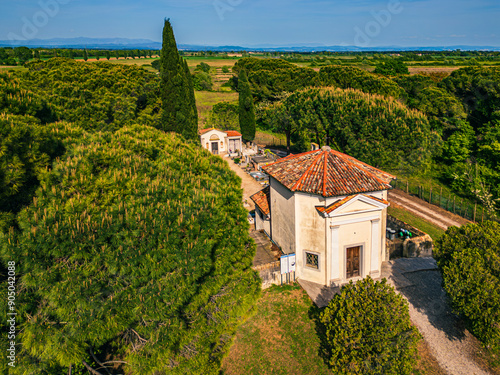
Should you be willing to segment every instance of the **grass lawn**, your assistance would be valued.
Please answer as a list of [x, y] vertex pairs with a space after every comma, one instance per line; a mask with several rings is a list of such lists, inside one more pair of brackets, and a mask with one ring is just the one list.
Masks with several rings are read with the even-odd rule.
[[388, 214], [400, 220], [405, 222], [422, 231], [428, 234], [434, 241], [438, 239], [445, 231], [441, 228], [429, 222], [414, 215], [408, 211], [404, 210], [404, 209], [392, 206], [388, 206]]
[[304, 374], [332, 374], [319, 355], [320, 345], [320, 340], [315, 330], [315, 322], [310, 316], [313, 305], [304, 291], [299, 286], [286, 286], [278, 287], [274, 286], [265, 291], [257, 304], [255, 314], [241, 326], [237, 332], [234, 343], [222, 366], [222, 374], [233, 375]]
[[[223, 362], [221, 374], [226, 375], [324, 375], [333, 375], [320, 355], [321, 342], [316, 330], [315, 318], [320, 310], [314, 306], [305, 292], [300, 287], [296, 286], [274, 286], [264, 291], [255, 308], [254, 315], [239, 327], [232, 347]], [[419, 353], [420, 357], [413, 375], [444, 375], [425, 343], [421, 342], [419, 346]]]

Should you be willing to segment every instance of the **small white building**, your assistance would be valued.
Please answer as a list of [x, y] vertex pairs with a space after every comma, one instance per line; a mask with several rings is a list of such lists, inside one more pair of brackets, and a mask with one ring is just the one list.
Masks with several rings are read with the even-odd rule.
[[385, 237], [388, 201], [387, 190], [392, 188], [388, 183], [395, 177], [345, 154], [324, 147], [320, 149], [286, 157], [262, 168], [270, 177], [269, 186], [250, 197], [256, 203], [256, 229], [263, 229], [285, 254], [296, 254], [296, 277], [324, 285], [341, 285], [351, 280], [358, 280], [369, 275], [375, 278], [380, 277], [382, 261], [387, 260]]
[[238, 151], [242, 152], [242, 136], [239, 132], [230, 130], [231, 131], [223, 131], [213, 128], [204, 129], [199, 132], [202, 147], [207, 149], [213, 154], [229, 154], [233, 155], [238, 153]]

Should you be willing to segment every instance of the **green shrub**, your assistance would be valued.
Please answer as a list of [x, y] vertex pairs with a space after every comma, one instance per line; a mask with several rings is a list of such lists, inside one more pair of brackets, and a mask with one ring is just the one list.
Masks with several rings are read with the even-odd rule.
[[235, 158], [234, 161], [235, 164], [239, 164], [241, 160], [240, 158]]
[[446, 232], [436, 243], [434, 254], [443, 276], [444, 287], [450, 297], [452, 306], [455, 311], [465, 318], [472, 333], [486, 345], [495, 350], [500, 350], [500, 223], [488, 221], [480, 224], [470, 224], [460, 227], [450, 227]]
[[326, 334], [325, 348], [329, 363], [335, 374], [410, 374], [416, 361], [417, 342], [421, 336], [410, 321], [407, 302], [388, 285], [386, 279], [380, 282], [374, 282], [372, 278], [368, 277], [356, 283], [351, 282], [343, 287], [340, 294], [335, 296], [321, 315], [320, 319], [324, 327]]
[[210, 74], [206, 73], [202, 71], [196, 71], [192, 76], [194, 88], [198, 91], [211, 91], [213, 86], [212, 80]]

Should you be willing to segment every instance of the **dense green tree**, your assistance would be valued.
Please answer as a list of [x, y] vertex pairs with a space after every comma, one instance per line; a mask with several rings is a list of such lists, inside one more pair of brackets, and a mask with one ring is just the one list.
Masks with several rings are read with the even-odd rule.
[[213, 87], [213, 85], [211, 75], [202, 71], [196, 71], [192, 76], [193, 83], [194, 87], [195, 90], [200, 91], [211, 91]]
[[429, 120], [432, 129], [438, 132], [445, 139], [460, 128], [460, 123], [467, 119], [467, 114], [463, 105], [457, 98], [441, 88], [433, 86], [423, 89], [410, 101], [409, 106], [419, 110], [426, 114]]
[[400, 59], [390, 59], [377, 63], [374, 73], [388, 76], [399, 75], [405, 75], [410, 74], [407, 65]]
[[398, 99], [402, 94], [401, 88], [393, 81], [388, 78], [379, 76], [355, 67], [337, 66], [328, 66], [321, 68], [318, 77], [318, 83], [322, 86], [332, 86], [344, 89], [355, 89], [372, 94], [377, 94], [385, 96], [391, 96]]
[[161, 67], [161, 63], [160, 59], [155, 59], [157, 60], [153, 60], [151, 64], [153, 68], [159, 71], [160, 71]]
[[88, 54], [86, 49], [85, 48], [83, 57], [84, 61], [87, 61], [88, 59]]
[[223, 130], [233, 130], [240, 131], [239, 120], [239, 116], [238, 105], [226, 102], [221, 102], [215, 104], [211, 109], [207, 123], [207, 126], [217, 128]]
[[465, 318], [472, 333], [486, 345], [495, 350], [500, 350], [500, 223], [487, 221], [479, 224], [468, 224], [461, 227], [450, 227], [442, 237], [435, 244], [434, 255], [443, 276], [443, 284], [450, 298], [453, 309]]
[[187, 79], [188, 83], [189, 103], [191, 107], [191, 112], [192, 120], [191, 120], [193, 124], [196, 124], [196, 136], [193, 136], [191, 132], [190, 134], [194, 139], [198, 139], [198, 113], [194, 89], [194, 84], [190, 70], [188, 66], [187, 60], [183, 59], [185, 75]]
[[39, 174], [50, 166], [55, 157], [61, 156], [64, 152], [64, 146], [49, 133], [45, 127], [40, 126], [38, 120], [32, 117], [6, 114], [0, 114], [0, 212], [7, 212], [15, 214], [24, 206], [30, 203], [38, 184]]
[[197, 139], [197, 135], [198, 129], [196, 105], [194, 101], [194, 91], [190, 74], [187, 65], [179, 55], [172, 27], [170, 21], [166, 19], [164, 24], [163, 35], [163, 44], [161, 52], [161, 93], [163, 113], [162, 120], [162, 126], [165, 131], [174, 131], [182, 135], [187, 139]]
[[410, 320], [407, 301], [388, 284], [386, 279], [375, 282], [369, 277], [355, 283], [351, 282], [342, 287], [340, 294], [335, 295], [321, 315], [321, 319], [326, 335], [326, 353], [331, 367], [336, 374], [354, 375], [359, 374], [388, 374], [398, 375], [411, 374], [416, 363], [417, 347], [420, 335]]
[[278, 105], [269, 107], [262, 116], [262, 127], [280, 131], [284, 133], [290, 132], [292, 140], [303, 151], [308, 151], [311, 142], [330, 146], [374, 166], [384, 168], [399, 169], [407, 172], [425, 168], [430, 161], [431, 153], [439, 141], [438, 135], [431, 131], [427, 118], [420, 112], [408, 108], [393, 98], [367, 94], [360, 91], [349, 89], [326, 88], [301, 91], [291, 94]]
[[[71, 368], [81, 373], [92, 368], [115, 373], [151, 374], [216, 374], [236, 328], [257, 297], [260, 289], [259, 277], [251, 268], [255, 246], [248, 234], [247, 214], [243, 206], [239, 178], [227, 168], [225, 162], [197, 146], [184, 143], [179, 136], [139, 125], [115, 132], [88, 135], [48, 172], [44, 172], [34, 203], [19, 214], [20, 233], [11, 231], [0, 238], [0, 252], [3, 262], [16, 261], [20, 288], [17, 298], [18, 349], [16, 367], [9, 373], [63, 374]], [[6, 370], [6, 356], [1, 356], [0, 369]], [[5, 313], [6, 302], [1, 302], [1, 311]]]
[[209, 73], [211, 68], [210, 65], [204, 62], [202, 62], [196, 66], [195, 69], [195, 70], [200, 71], [207, 73]]
[[278, 133], [285, 134], [287, 143], [287, 151], [290, 151], [292, 137], [296, 138], [302, 146], [299, 146], [304, 150], [308, 148], [307, 141], [310, 138], [306, 138], [303, 132], [301, 137], [299, 134], [302, 124], [297, 117], [298, 112], [291, 112], [283, 102], [279, 102], [270, 106], [262, 112], [260, 120], [261, 123], [265, 128]]
[[479, 129], [486, 124], [494, 120], [500, 120], [500, 68], [496, 67], [487, 68], [479, 67], [467, 67], [455, 71], [448, 77], [444, 79], [439, 85], [458, 97], [462, 102], [466, 108], [469, 115], [468, 119], [475, 129]]
[[250, 87], [245, 70], [240, 70], [238, 78], [239, 104], [239, 121], [241, 133], [244, 140], [251, 141], [255, 138], [256, 126], [254, 104], [252, 95]]
[[[273, 59], [241, 58], [233, 67], [233, 72], [238, 75], [241, 70], [245, 70], [249, 81], [253, 97], [258, 101], [278, 101], [286, 94], [315, 84], [317, 77], [317, 72], [309, 68], [302, 68], [281, 59]], [[234, 76], [230, 82], [234, 90], [238, 91], [238, 77]]]
[[29, 48], [25, 47], [17, 47], [15, 48], [14, 49], [14, 53], [20, 64], [24, 64], [25, 63], [33, 58], [33, 54], [31, 50]]
[[[72, 122], [88, 130], [115, 130], [127, 125], [138, 123], [158, 127], [160, 126], [160, 80], [156, 75], [137, 66], [126, 66], [102, 62], [90, 64], [67, 59], [58, 58], [39, 62], [31, 62], [27, 64], [28, 72], [22, 75], [21, 88], [29, 92], [27, 88], [32, 91], [37, 98], [42, 97], [48, 108], [41, 107], [40, 112], [32, 112], [36, 102], [29, 103], [27, 98], [22, 100], [28, 107], [27, 111], [32, 115], [39, 118], [44, 122], [48, 122], [43, 115], [53, 121], [57, 119]], [[9, 113], [20, 114], [11, 110]]]

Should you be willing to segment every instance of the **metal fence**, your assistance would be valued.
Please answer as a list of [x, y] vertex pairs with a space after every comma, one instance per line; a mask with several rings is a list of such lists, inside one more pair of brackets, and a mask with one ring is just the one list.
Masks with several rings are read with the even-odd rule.
[[253, 142], [257, 144], [264, 144], [267, 146], [286, 146], [286, 139], [281, 138], [271, 135], [272, 134], [262, 133], [258, 132], [255, 137], [254, 141]]
[[443, 194], [442, 187], [437, 188], [430, 185], [411, 185], [408, 181], [400, 180], [393, 180], [391, 183], [392, 186], [406, 192], [407, 193], [416, 196], [429, 203], [435, 205], [460, 216], [468, 220], [475, 222], [482, 222], [485, 220], [493, 220], [498, 221], [498, 217], [490, 212], [481, 205], [476, 203], [473, 203], [463, 198], [454, 195], [450, 193], [446, 194]]

